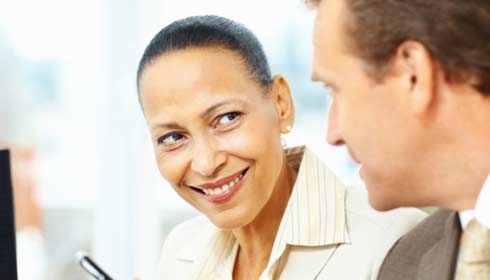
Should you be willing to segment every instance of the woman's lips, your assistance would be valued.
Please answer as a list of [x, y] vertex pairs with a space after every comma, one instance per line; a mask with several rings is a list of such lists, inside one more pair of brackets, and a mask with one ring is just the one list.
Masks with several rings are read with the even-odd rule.
[[246, 175], [249, 168], [243, 170], [225, 178], [219, 180], [213, 183], [204, 184], [197, 186], [191, 188], [196, 191], [200, 194], [207, 200], [213, 203], [221, 203], [229, 200], [240, 188], [243, 185], [246, 178]]

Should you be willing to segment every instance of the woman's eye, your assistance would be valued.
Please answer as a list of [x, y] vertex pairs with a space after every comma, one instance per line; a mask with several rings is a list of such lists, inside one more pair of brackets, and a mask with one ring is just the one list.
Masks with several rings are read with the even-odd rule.
[[230, 124], [237, 120], [241, 115], [241, 113], [237, 112], [232, 112], [221, 115], [217, 118], [217, 122], [216, 126], [218, 127], [221, 126], [225, 126]]
[[157, 139], [158, 144], [168, 145], [172, 145], [176, 143], [176, 142], [180, 140], [184, 137], [182, 134], [174, 132], [170, 133], [169, 133]]

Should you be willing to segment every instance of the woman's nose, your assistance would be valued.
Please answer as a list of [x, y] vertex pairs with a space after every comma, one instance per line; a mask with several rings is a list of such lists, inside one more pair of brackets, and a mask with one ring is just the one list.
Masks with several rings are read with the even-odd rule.
[[202, 176], [209, 177], [215, 174], [218, 169], [225, 163], [226, 159], [225, 153], [220, 150], [212, 141], [201, 141], [203, 140], [195, 142], [193, 149], [191, 168], [196, 172]]

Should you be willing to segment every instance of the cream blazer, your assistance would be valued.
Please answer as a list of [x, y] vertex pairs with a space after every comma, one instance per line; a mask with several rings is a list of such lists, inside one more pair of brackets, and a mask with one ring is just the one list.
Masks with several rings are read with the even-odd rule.
[[[344, 186], [334, 175], [311, 151], [301, 146], [286, 151], [291, 166], [298, 169], [298, 175], [289, 201], [275, 239], [269, 263], [259, 279], [376, 279], [380, 265], [391, 246], [405, 233], [414, 227], [425, 215], [422, 211], [415, 209], [400, 209], [384, 212], [375, 211], [369, 205], [366, 192], [360, 188]], [[159, 263], [159, 279], [232, 279], [232, 273], [238, 245], [231, 232], [218, 229], [204, 217], [197, 217], [183, 223], [174, 228], [164, 242]]]

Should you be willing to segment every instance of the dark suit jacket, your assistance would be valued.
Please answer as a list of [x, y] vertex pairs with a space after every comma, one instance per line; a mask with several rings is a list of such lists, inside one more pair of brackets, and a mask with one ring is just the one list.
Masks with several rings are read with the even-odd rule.
[[378, 280], [410, 280], [414, 279], [421, 280], [445, 280], [454, 279], [455, 266], [458, 252], [461, 229], [458, 213], [453, 211], [445, 210], [438, 210], [423, 221], [412, 230], [397, 241], [390, 250], [382, 263], [378, 276]]

